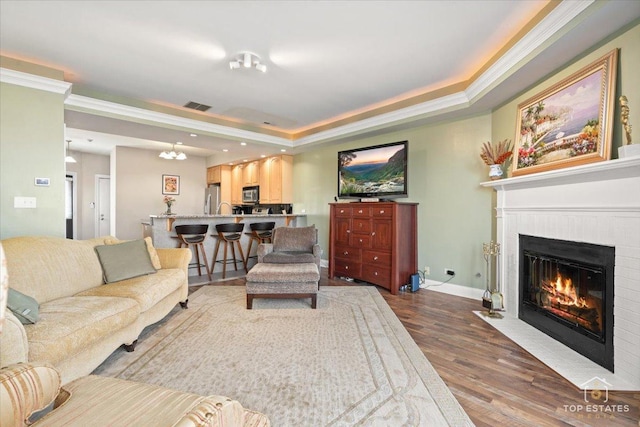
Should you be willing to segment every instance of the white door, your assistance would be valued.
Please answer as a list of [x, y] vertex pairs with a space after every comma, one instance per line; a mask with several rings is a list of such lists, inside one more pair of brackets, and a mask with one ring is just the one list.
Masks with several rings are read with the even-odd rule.
[[105, 175], [96, 175], [96, 214], [95, 237], [106, 236], [110, 235], [110, 177]]

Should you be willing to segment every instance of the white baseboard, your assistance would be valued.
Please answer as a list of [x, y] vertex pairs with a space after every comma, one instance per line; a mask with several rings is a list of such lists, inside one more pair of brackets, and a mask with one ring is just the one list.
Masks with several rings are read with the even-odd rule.
[[[483, 289], [472, 288], [465, 286], [449, 283], [445, 283], [440, 285], [441, 282], [430, 280], [425, 280], [425, 284], [420, 286], [421, 288], [431, 290], [452, 295], [473, 299], [480, 301], [485, 290]], [[425, 288], [422, 286], [426, 286]]]

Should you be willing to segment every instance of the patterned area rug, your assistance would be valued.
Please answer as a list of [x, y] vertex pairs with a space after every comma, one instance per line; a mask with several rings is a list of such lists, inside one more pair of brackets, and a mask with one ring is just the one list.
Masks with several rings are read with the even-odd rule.
[[164, 386], [193, 393], [224, 395], [240, 401], [244, 406], [267, 414], [274, 427], [291, 426], [469, 426], [472, 422], [379, 293], [374, 287], [322, 287], [319, 295], [317, 309], [310, 308], [308, 299], [290, 300], [256, 299], [252, 310], [246, 310], [244, 288], [236, 286], [205, 286], [191, 296], [188, 310], [175, 309], [165, 320], [145, 330], [134, 353], [117, 350], [94, 373]]

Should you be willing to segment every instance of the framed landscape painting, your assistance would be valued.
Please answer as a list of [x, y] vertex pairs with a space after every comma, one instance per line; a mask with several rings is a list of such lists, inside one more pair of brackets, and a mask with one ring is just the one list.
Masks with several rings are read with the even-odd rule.
[[162, 174], [162, 195], [180, 195], [180, 176], [176, 175], [166, 175]]
[[518, 108], [512, 175], [516, 176], [606, 160], [610, 158], [615, 92], [615, 84], [617, 61], [617, 49], [616, 49], [555, 85], [520, 104]]

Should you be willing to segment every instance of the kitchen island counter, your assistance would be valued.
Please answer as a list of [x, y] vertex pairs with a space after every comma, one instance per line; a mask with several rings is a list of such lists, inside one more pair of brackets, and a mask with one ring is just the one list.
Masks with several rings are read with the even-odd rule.
[[[156, 248], [176, 248], [179, 242], [175, 230], [175, 225], [200, 224], [209, 224], [208, 235], [216, 234], [215, 225], [225, 223], [244, 223], [245, 227], [241, 242], [243, 249], [248, 247], [249, 236], [245, 233], [250, 233], [249, 224], [259, 222], [275, 222], [275, 227], [288, 226], [298, 227], [306, 225], [306, 214], [206, 214], [170, 215], [161, 214], [157, 215], [150, 215], [148, 221], [142, 221], [143, 231], [143, 237], [151, 237]], [[216, 239], [209, 236], [204, 241], [206, 254], [210, 265], [214, 250]], [[197, 274], [197, 269], [190, 269], [190, 275]]]

